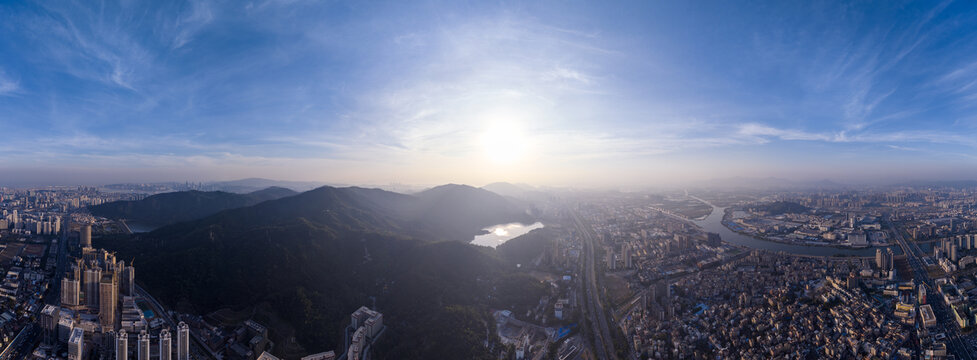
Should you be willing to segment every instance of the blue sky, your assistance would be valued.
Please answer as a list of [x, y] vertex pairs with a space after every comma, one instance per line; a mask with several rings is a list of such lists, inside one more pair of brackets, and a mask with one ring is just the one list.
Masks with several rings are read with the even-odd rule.
[[5, 2], [0, 4], [0, 182], [92, 182], [231, 179], [251, 176], [361, 184], [462, 182], [478, 185], [498, 180], [560, 185], [678, 183], [698, 179], [739, 176], [867, 182], [897, 179], [977, 178], [977, 7], [967, 2], [597, 2], [459, 2], [209, 1], [135, 1]]

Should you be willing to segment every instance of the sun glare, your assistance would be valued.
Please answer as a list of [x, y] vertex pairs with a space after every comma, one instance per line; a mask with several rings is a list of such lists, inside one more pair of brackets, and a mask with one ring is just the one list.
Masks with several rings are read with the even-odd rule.
[[520, 129], [509, 124], [499, 124], [489, 129], [482, 135], [481, 142], [486, 157], [493, 162], [499, 164], [511, 164], [520, 161], [525, 154], [527, 143], [526, 137]]

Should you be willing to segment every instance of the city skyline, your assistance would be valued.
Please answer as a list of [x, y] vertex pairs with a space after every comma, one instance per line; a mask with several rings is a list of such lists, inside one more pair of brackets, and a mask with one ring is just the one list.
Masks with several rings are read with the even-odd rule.
[[977, 178], [974, 100], [977, 96], [977, 62], [970, 56], [977, 43], [970, 35], [977, 23], [974, 6], [962, 2], [841, 4], [622, 3], [613, 5], [586, 3], [447, 3], [377, 4], [276, 1], [233, 3], [194, 1], [179, 4], [131, 3], [113, 4], [3, 3], [3, 30], [0, 64], [0, 123], [6, 136], [0, 148], [6, 185], [219, 180], [254, 177], [350, 184], [413, 184], [519, 182], [545, 185], [626, 186], [733, 177], [831, 180], [850, 183]]

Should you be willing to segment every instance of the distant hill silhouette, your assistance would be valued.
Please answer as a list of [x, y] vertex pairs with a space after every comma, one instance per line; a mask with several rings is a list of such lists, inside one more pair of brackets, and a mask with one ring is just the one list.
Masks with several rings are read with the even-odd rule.
[[458, 185], [450, 184], [437, 187], [415, 194], [420, 200], [411, 216], [443, 231], [453, 239], [469, 240], [475, 235], [481, 233], [480, 229], [492, 225], [514, 222], [530, 223], [533, 219], [525, 205], [508, 199], [489, 191], [465, 185]]
[[[297, 195], [216, 213], [201, 219], [178, 223], [136, 236], [100, 239], [95, 245], [117, 251], [122, 259], [134, 259], [142, 282], [165, 303], [203, 314], [220, 308], [253, 309], [265, 304], [296, 331], [286, 335], [286, 329], [272, 329], [277, 338], [293, 335], [309, 351], [341, 350], [342, 330], [347, 324], [349, 314], [361, 305], [371, 305], [374, 297], [389, 329], [378, 350], [380, 358], [419, 359], [440, 358], [497, 359], [485, 344], [485, 333], [495, 334], [488, 308], [526, 309], [536, 304], [547, 288], [532, 278], [516, 273], [492, 249], [466, 244], [482, 227], [499, 223], [532, 220], [521, 209], [496, 194], [464, 185], [445, 185], [410, 196], [376, 189], [323, 187]], [[489, 345], [501, 349], [492, 334]]]
[[286, 188], [295, 191], [302, 192], [314, 189], [326, 184], [321, 182], [297, 181], [289, 181], [255, 178], [247, 178], [237, 180], [212, 182], [207, 184], [210, 189], [236, 193], [247, 193], [271, 187], [275, 187]]
[[506, 182], [496, 182], [484, 186], [481, 188], [507, 197], [521, 198], [525, 196], [527, 192], [538, 191], [530, 185], [522, 184], [514, 184]]
[[688, 185], [694, 188], [744, 189], [763, 189], [767, 190], [772, 189], [838, 189], [846, 186], [827, 179], [798, 181], [772, 177], [761, 178], [739, 177], [724, 178], [693, 182]]
[[526, 184], [515, 184], [504, 182], [496, 182], [484, 186], [481, 188], [508, 198], [531, 203], [535, 203], [550, 201], [554, 200], [553, 190], [559, 191], [564, 189], [558, 189], [550, 188], [549, 191]]
[[977, 180], [932, 180], [930, 181], [909, 181], [896, 184], [895, 186], [903, 186], [921, 188], [954, 188], [958, 189], [973, 188], [977, 188]]
[[256, 191], [246, 194], [237, 194], [220, 191], [184, 191], [159, 194], [135, 201], [117, 201], [89, 207], [93, 215], [115, 219], [124, 219], [136, 221], [158, 226], [196, 219], [211, 215], [223, 210], [253, 205], [264, 201], [277, 199], [298, 194], [290, 189], [278, 187], [270, 187], [265, 189]]

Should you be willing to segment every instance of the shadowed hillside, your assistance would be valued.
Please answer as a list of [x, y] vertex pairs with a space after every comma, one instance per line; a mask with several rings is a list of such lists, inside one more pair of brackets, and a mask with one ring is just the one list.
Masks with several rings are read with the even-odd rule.
[[[504, 264], [492, 249], [470, 245], [460, 241], [437, 241], [463, 238], [485, 226], [502, 222], [531, 221], [522, 210], [495, 194], [465, 186], [439, 187], [414, 196], [373, 189], [324, 187], [301, 194], [251, 206], [223, 211], [202, 219], [170, 225], [142, 235], [104, 239], [96, 245], [117, 251], [121, 259], [136, 259], [140, 280], [167, 305], [192, 304], [192, 311], [203, 314], [224, 307], [247, 309], [266, 303], [274, 304], [275, 315], [290, 323], [299, 342], [311, 352], [339, 348], [349, 313], [374, 298], [391, 331], [378, 352], [405, 359], [449, 358], [493, 358], [484, 341], [494, 344], [495, 338], [485, 339], [489, 308], [521, 308], [535, 303], [546, 288], [531, 278], [511, 275], [512, 267]], [[505, 296], [495, 296], [493, 289], [521, 289]], [[469, 205], [476, 200], [481, 206]]]
[[245, 194], [238, 194], [219, 191], [206, 192], [198, 191], [187, 191], [158, 194], [136, 201], [117, 201], [89, 207], [92, 214], [106, 218], [132, 220], [154, 225], [165, 225], [183, 221], [198, 219], [225, 210], [253, 205], [264, 201], [277, 199], [298, 194], [286, 188], [270, 187], [265, 189]]

